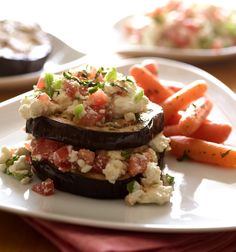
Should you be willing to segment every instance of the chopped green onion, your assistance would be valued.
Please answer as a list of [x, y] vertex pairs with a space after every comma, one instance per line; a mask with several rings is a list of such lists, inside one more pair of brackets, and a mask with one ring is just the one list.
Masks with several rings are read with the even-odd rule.
[[26, 177], [30, 176], [29, 175], [24, 173], [14, 172], [12, 175], [18, 180], [20, 181]]
[[112, 81], [117, 79], [117, 72], [116, 68], [112, 67], [114, 68], [110, 68], [104, 77], [104, 80], [107, 81]]
[[63, 83], [61, 79], [56, 79], [58, 80], [54, 80], [52, 86], [54, 90], [60, 90], [62, 86], [62, 82]]
[[46, 93], [50, 96], [48, 97], [52, 97], [53, 93], [53, 89], [52, 86], [54, 78], [53, 74], [49, 73], [45, 73], [44, 77], [46, 84], [45, 82], [46, 86], [45, 84], [46, 88]]
[[136, 103], [137, 103], [141, 101], [144, 95], [144, 91], [142, 90], [141, 90], [135, 95], [134, 100]]
[[95, 93], [98, 89], [100, 87], [96, 86], [91, 88], [90, 88], [88, 92], [89, 92], [89, 94]]
[[173, 185], [175, 181], [174, 182], [175, 178], [174, 177], [168, 174], [166, 174], [166, 179], [169, 185]]
[[121, 151], [121, 156], [125, 158], [127, 161], [129, 159], [131, 155], [131, 151], [127, 150], [123, 150], [125, 151]]
[[84, 108], [83, 104], [78, 104], [74, 109], [74, 113], [75, 117], [79, 119], [80, 118], [82, 113], [83, 113], [84, 109]]
[[19, 158], [19, 156], [17, 155], [15, 156], [13, 156], [10, 160], [9, 158], [6, 162], [6, 166], [8, 167], [14, 164], [14, 162], [18, 160]]
[[134, 186], [135, 180], [132, 180], [132, 181], [128, 183], [126, 187], [129, 193], [132, 193], [134, 189]]

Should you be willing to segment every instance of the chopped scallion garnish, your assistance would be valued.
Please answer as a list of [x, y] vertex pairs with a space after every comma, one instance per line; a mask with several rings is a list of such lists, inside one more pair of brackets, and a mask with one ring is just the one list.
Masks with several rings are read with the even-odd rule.
[[74, 109], [74, 113], [75, 117], [79, 119], [81, 116], [84, 110], [84, 108], [83, 104], [78, 104]]
[[104, 80], [109, 82], [112, 81], [116, 80], [117, 78], [117, 72], [116, 68], [112, 67], [114, 68], [111, 68], [109, 69], [104, 77]]
[[141, 90], [135, 95], [134, 100], [136, 103], [137, 103], [141, 101], [144, 95], [144, 91], [142, 90]]

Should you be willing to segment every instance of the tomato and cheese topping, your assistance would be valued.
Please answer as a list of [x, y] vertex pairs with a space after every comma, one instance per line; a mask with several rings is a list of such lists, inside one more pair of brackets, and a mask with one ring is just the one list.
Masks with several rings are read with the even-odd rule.
[[21, 105], [19, 111], [23, 118], [27, 119], [42, 116], [59, 115], [74, 122], [79, 125], [88, 126], [103, 126], [107, 123], [111, 126], [110, 124], [115, 122], [115, 124], [124, 122], [131, 124], [136, 122], [136, 115], [143, 112], [147, 111], [148, 100], [141, 88], [136, 85], [132, 79], [117, 72], [115, 68], [103, 69], [102, 67], [98, 69], [88, 67], [71, 72], [65, 72], [61, 75], [55, 75], [48, 73], [41, 77], [35, 87], [33, 95], [26, 97], [21, 101]]
[[[86, 149], [80, 149], [51, 140], [40, 138], [42, 139], [33, 139], [30, 146], [32, 160], [39, 161], [46, 161], [52, 164], [62, 172], [83, 173], [92, 176], [100, 175], [106, 180], [113, 184], [118, 180], [121, 180], [126, 177], [132, 177], [135, 179], [128, 186], [129, 193], [126, 197], [127, 204], [132, 205], [136, 203], [151, 203], [162, 204], [169, 202], [173, 189], [172, 185], [173, 181], [168, 174], [163, 175], [158, 164], [159, 154], [152, 149], [149, 145], [146, 145], [131, 149], [123, 150], [117, 150], [107, 151], [103, 150], [93, 151]], [[141, 178], [139, 182], [135, 181], [137, 174]]]

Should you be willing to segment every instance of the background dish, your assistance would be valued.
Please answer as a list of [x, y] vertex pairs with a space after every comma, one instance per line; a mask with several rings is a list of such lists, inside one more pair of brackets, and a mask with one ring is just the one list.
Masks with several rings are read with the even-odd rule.
[[124, 17], [115, 23], [113, 28], [116, 46], [116, 52], [123, 55], [134, 56], [155, 56], [169, 58], [186, 62], [190, 63], [205, 62], [224, 60], [232, 58], [236, 56], [236, 46], [234, 46], [217, 50], [211, 49], [190, 49], [172, 48], [153, 46], [141, 45], [137, 45], [129, 43], [127, 39], [125, 38], [122, 30], [125, 23], [130, 19], [135, 16], [130, 16]]
[[42, 71], [45, 71], [58, 72], [71, 67], [79, 65], [79, 63], [82, 59], [85, 54], [82, 53], [75, 50], [67, 45], [62, 41], [56, 37], [51, 34], [48, 34], [49, 37], [51, 41], [52, 47], [53, 48], [51, 53], [44, 65], [43, 69], [40, 71], [20, 75], [16, 75], [7, 77], [0, 77], [0, 89], [5, 89], [22, 86], [20, 87], [28, 86], [29, 84], [33, 84], [36, 82]]
[[[0, 179], [0, 209], [12, 212], [61, 221], [99, 227], [104, 227], [118, 229], [142, 231], [180, 232], [193, 231], [211, 231], [236, 229], [236, 221], [234, 217], [236, 209], [236, 202], [233, 200], [236, 192], [236, 170], [227, 169], [200, 164], [187, 161], [183, 162], [178, 162], [173, 158], [168, 156], [166, 160], [170, 174], [176, 177], [175, 190], [170, 204], [159, 207], [155, 205], [144, 205], [132, 207], [126, 206], [123, 200], [113, 200], [109, 201], [103, 200], [90, 199], [72, 195], [57, 191], [55, 195], [51, 197], [45, 197], [35, 194], [30, 189], [32, 185], [26, 186], [22, 185], [11, 177], [1, 174]], [[235, 94], [214, 77], [199, 69], [186, 64], [165, 59], [153, 58], [157, 61], [160, 67], [160, 78], [162, 79], [186, 82], [186, 83], [198, 79], [205, 79], [209, 84], [208, 96], [212, 99], [215, 105], [214, 115], [225, 121], [231, 122], [233, 126], [233, 131], [227, 143], [233, 144], [236, 136], [236, 116], [233, 110], [236, 103], [236, 99]], [[24, 122], [19, 116], [17, 111], [19, 106], [20, 97], [17, 97], [0, 104], [0, 115], [6, 119], [0, 124], [0, 146], [15, 144], [23, 140], [25, 136], [22, 130]], [[130, 66], [135, 63], [139, 63], [144, 59], [136, 58], [117, 62], [118, 70], [127, 74]]]

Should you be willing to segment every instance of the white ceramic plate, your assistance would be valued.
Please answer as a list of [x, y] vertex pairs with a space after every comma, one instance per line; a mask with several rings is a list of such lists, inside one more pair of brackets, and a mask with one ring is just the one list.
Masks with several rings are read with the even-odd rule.
[[[57, 191], [55, 195], [48, 197], [41, 196], [31, 191], [31, 185], [22, 185], [10, 176], [4, 174], [0, 174], [0, 209], [11, 212], [54, 220], [91, 226], [130, 230], [155, 232], [153, 231], [171, 232], [231, 230], [236, 229], [236, 203], [235, 199], [236, 191], [236, 169], [227, 169], [188, 161], [178, 162], [172, 157], [168, 156], [166, 159], [168, 172], [175, 177], [176, 184], [171, 203], [164, 206], [150, 205], [139, 205], [132, 207], [126, 206], [123, 200], [99, 200], [86, 198]], [[161, 79], [180, 81], [187, 83], [199, 79], [204, 79], [208, 81], [209, 85], [208, 97], [211, 97], [215, 105], [213, 115], [225, 121], [232, 123], [234, 129], [231, 136], [227, 142], [230, 144], [234, 143], [236, 138], [236, 116], [234, 109], [236, 105], [236, 98], [233, 92], [230, 90], [214, 77], [199, 69], [186, 64], [165, 59], [153, 58], [159, 63]], [[25, 135], [22, 129], [24, 125], [24, 121], [19, 116], [17, 110], [19, 106], [20, 96], [0, 104], [0, 117], [5, 119], [1, 121], [0, 128], [0, 146], [5, 145], [12, 145], [24, 140]], [[141, 58], [126, 60], [117, 63], [118, 69], [122, 72], [127, 73], [129, 68], [132, 64], [141, 62]]]
[[78, 65], [79, 63], [83, 61], [85, 54], [77, 51], [67, 45], [62, 41], [56, 37], [50, 34], [48, 34], [52, 44], [53, 50], [49, 57], [45, 63], [41, 71], [34, 72], [20, 75], [9, 76], [5, 77], [0, 77], [0, 89], [7, 89], [25, 87], [35, 83], [40, 75], [42, 71], [58, 72]]
[[116, 46], [115, 50], [120, 54], [132, 56], [138, 56], [142, 57], [147, 56], [155, 56], [168, 58], [182, 61], [190, 63], [205, 62], [224, 60], [236, 57], [236, 46], [234, 46], [217, 50], [211, 49], [184, 49], [163, 47], [144, 45], [139, 45], [131, 44], [128, 40], [124, 35], [123, 28], [125, 23], [129, 20], [134, 17], [133, 15], [121, 18], [119, 21], [115, 23], [113, 31], [114, 31], [114, 35]]

